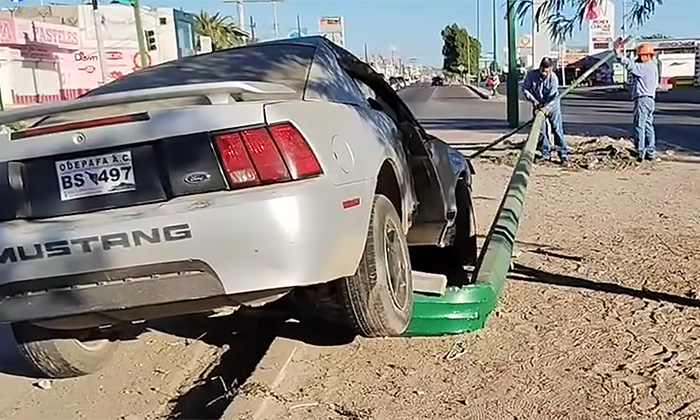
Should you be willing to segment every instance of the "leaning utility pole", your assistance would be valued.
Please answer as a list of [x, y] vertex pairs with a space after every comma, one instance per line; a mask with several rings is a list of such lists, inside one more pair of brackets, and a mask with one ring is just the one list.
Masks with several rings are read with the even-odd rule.
[[519, 96], [518, 92], [519, 82], [517, 63], [516, 32], [516, 0], [507, 0], [507, 17], [508, 39], [508, 65], [507, 88], [507, 111], [508, 123], [511, 128], [516, 128], [519, 124]]

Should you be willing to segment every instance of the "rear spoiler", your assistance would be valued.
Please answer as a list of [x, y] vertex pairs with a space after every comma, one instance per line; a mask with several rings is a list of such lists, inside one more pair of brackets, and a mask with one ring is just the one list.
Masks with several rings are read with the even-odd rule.
[[280, 84], [265, 82], [254, 82], [231, 81], [225, 82], [187, 84], [96, 95], [84, 97], [78, 99], [53, 103], [31, 106], [9, 111], [0, 112], [0, 125], [4, 125], [25, 120], [49, 116], [63, 113], [103, 107], [149, 101], [182, 98], [197, 96], [208, 96], [212, 102], [220, 102], [221, 95], [227, 96], [233, 93], [247, 92], [265, 94], [288, 94], [296, 92], [292, 89]]

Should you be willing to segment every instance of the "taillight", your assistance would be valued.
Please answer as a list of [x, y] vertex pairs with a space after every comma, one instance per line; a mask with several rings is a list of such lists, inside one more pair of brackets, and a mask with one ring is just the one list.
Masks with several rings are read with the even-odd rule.
[[323, 172], [313, 152], [304, 138], [298, 130], [292, 125], [287, 123], [269, 127], [270, 132], [278, 145], [291, 174], [292, 178], [297, 179], [318, 175]]
[[302, 179], [322, 174], [322, 169], [316, 157], [305, 139], [297, 129], [288, 122], [267, 127], [243, 130], [214, 136], [215, 143], [221, 157], [221, 162], [231, 187], [236, 188], [248, 186]]

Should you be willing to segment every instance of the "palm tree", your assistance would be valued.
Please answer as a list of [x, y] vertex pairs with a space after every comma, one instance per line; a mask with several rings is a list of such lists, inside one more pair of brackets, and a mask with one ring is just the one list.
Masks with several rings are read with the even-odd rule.
[[212, 47], [215, 51], [229, 48], [243, 44], [248, 36], [245, 32], [237, 27], [233, 22], [231, 16], [223, 16], [218, 12], [212, 15], [205, 10], [201, 10], [199, 14], [195, 16], [195, 30], [198, 35], [210, 37], [212, 41]]
[[[514, 0], [516, 12], [522, 20], [530, 12], [534, 13], [538, 22], [542, 22], [547, 25], [550, 33], [557, 42], [569, 37], [575, 29], [580, 28], [585, 18], [587, 6], [592, 3], [597, 4], [601, 0], [545, 0], [533, 11], [533, 0]], [[631, 8], [627, 10], [625, 20], [640, 26], [653, 15], [657, 7], [663, 4], [663, 0], [622, 0], [628, 3]]]

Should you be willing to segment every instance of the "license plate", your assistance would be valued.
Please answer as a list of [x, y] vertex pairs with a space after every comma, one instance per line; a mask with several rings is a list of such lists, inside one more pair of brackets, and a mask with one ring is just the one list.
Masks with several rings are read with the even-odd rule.
[[94, 196], [104, 195], [130, 191], [134, 191], [136, 187], [134, 176], [132, 159], [130, 151], [126, 151], [82, 158], [58, 161], [55, 163], [61, 200], [65, 201]]

